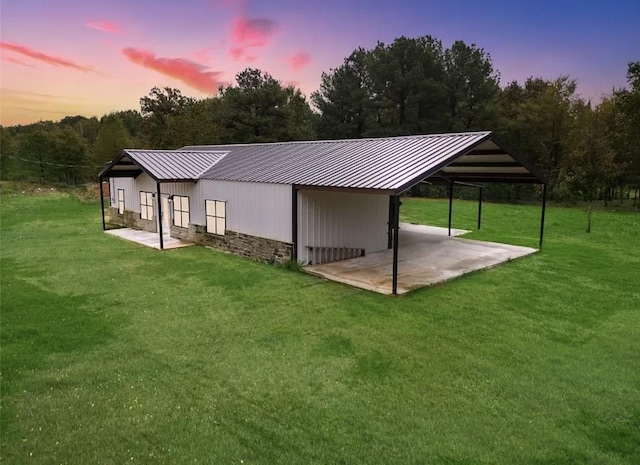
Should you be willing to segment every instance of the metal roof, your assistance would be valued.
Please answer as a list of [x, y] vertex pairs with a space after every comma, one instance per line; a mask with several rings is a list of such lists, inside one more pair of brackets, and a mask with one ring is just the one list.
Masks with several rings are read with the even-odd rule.
[[[120, 163], [130, 160], [158, 181], [196, 180], [201, 179], [292, 184], [300, 187], [372, 190], [398, 194], [427, 178], [443, 181], [507, 182], [524, 182], [545, 183], [544, 178], [527, 162], [498, 142], [490, 131], [345, 140], [194, 146], [185, 147], [176, 151], [124, 150]], [[115, 163], [104, 169], [100, 176], [110, 176], [117, 171], [128, 172], [126, 166]]]
[[100, 176], [123, 177], [136, 177], [144, 171], [157, 181], [171, 182], [180, 181], [197, 181], [204, 172], [225, 156], [226, 152], [215, 151], [171, 150], [145, 150], [125, 149], [119, 157], [101, 171]]

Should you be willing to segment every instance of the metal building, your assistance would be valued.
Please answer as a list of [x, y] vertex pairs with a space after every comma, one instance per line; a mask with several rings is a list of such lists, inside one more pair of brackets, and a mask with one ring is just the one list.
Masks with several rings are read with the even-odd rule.
[[[546, 197], [546, 179], [525, 160], [497, 140], [491, 131], [348, 140], [194, 146], [172, 151], [126, 150], [99, 173], [100, 180], [110, 179], [110, 222], [157, 233], [161, 248], [165, 237], [176, 237], [261, 260], [285, 261], [292, 258], [304, 264], [349, 258], [386, 249], [393, 249], [393, 294], [397, 289], [397, 265], [400, 195], [421, 182], [447, 183], [451, 193], [455, 183], [541, 183]], [[544, 199], [540, 243], [544, 224]], [[103, 227], [106, 227], [103, 203]]]

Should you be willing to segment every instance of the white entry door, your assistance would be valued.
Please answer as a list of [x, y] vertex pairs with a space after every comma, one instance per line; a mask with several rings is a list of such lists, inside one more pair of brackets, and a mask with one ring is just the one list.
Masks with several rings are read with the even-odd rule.
[[171, 214], [170, 209], [169, 196], [165, 194], [162, 194], [162, 219], [163, 233], [169, 234], [171, 222]]

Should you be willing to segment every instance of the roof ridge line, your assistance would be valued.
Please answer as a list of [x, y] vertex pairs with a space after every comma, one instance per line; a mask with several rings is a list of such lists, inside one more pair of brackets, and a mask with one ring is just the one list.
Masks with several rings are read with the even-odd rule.
[[222, 155], [212, 163], [199, 173], [196, 175], [196, 179], [201, 179], [204, 174], [209, 170], [212, 168], [223, 159], [231, 152], [229, 151], [225, 151], [219, 150], [221, 151], [210, 151], [212, 152], [204, 151], [199, 151], [202, 153], [221, 153]]
[[173, 149], [134, 149], [126, 148], [122, 151], [131, 152], [142, 152], [149, 153], [147, 152], [158, 153], [190, 153], [194, 154], [213, 153], [221, 153], [225, 154], [229, 153], [229, 150], [214, 149], [210, 150], [195, 150]]
[[[307, 144], [334, 143], [349, 143], [375, 141], [409, 139], [415, 139], [433, 137], [447, 137], [464, 135], [468, 136], [470, 135], [491, 134], [492, 130], [480, 130], [478, 131], [464, 131], [452, 133], [445, 133], [419, 134], [392, 136], [343, 139], [327, 139], [313, 140], [291, 141], [262, 142], [246, 143], [232, 143], [222, 144], [200, 145], [193, 145], [185, 146], [174, 151], [190, 151], [188, 147], [199, 147], [203, 148], [210, 147], [235, 147], [258, 146], [288, 145]], [[197, 150], [201, 152], [206, 150]]]

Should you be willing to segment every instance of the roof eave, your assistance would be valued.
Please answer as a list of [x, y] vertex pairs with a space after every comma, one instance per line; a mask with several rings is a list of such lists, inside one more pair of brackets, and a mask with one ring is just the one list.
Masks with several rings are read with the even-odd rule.
[[549, 182], [547, 177], [541, 172], [536, 168], [533, 165], [530, 161], [521, 155], [494, 135], [493, 135], [492, 139], [495, 144], [507, 153], [529, 171], [532, 175], [538, 179], [537, 183], [544, 184], [548, 184]]
[[163, 182], [142, 165], [129, 153], [127, 149], [124, 149], [118, 157], [107, 167], [100, 172], [99, 177], [101, 178], [105, 177], [109, 177], [108, 174], [122, 159], [126, 155], [129, 157], [133, 164], [139, 168], [143, 172], [149, 175], [154, 181], [159, 182]]
[[475, 142], [457, 152], [456, 154], [448, 158], [430, 169], [406, 182], [394, 190], [394, 195], [399, 195], [405, 192], [420, 182], [426, 179], [439, 171], [443, 168], [452, 163], [456, 159], [472, 150], [484, 142], [493, 138], [493, 133], [489, 130], [484, 136]]
[[392, 189], [366, 188], [359, 187], [337, 186], [310, 185], [300, 184], [292, 184], [293, 187], [298, 190], [307, 190], [324, 191], [343, 192], [358, 193], [380, 195], [394, 195], [395, 191]]
[[106, 173], [122, 159], [125, 154], [125, 153], [124, 149], [113, 161], [108, 162], [104, 168], [100, 171], [98, 175], [100, 179], [101, 178], [104, 177]]

